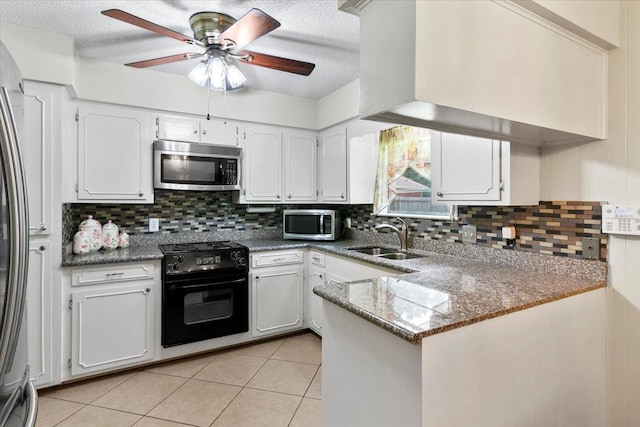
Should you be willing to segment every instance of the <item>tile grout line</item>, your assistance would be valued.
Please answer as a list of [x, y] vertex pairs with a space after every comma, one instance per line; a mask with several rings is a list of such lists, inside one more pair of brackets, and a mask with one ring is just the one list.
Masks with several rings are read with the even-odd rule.
[[[212, 427], [215, 423], [222, 415], [227, 409], [236, 399], [240, 395], [244, 389], [248, 388], [247, 385], [257, 374], [264, 366], [268, 360], [271, 360], [271, 356], [276, 353], [279, 348], [283, 345], [286, 340], [285, 338], [272, 353], [265, 361], [252, 377], [247, 381], [245, 385], [241, 387], [240, 391], [234, 397], [225, 407], [220, 413], [212, 422], [208, 427]], [[267, 342], [269, 341], [264, 341]]]

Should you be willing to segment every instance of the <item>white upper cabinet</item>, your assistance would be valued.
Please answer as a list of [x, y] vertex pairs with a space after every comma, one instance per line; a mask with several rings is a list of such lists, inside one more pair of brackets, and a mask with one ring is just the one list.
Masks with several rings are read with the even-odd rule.
[[347, 151], [346, 128], [342, 127], [339, 127], [328, 130], [320, 135], [319, 140], [320, 196], [321, 202], [340, 203], [346, 203], [348, 194], [347, 191]]
[[153, 203], [152, 160], [153, 127], [151, 116], [142, 110], [116, 106], [93, 104], [82, 104], [78, 110], [78, 200], [109, 201], [117, 201], [125, 203]]
[[[61, 97], [60, 88], [31, 82], [25, 82], [24, 114], [25, 118], [25, 131], [21, 146], [28, 192], [29, 214], [29, 235], [51, 235], [52, 223], [52, 151], [52, 147], [59, 145], [59, 137], [61, 133]], [[58, 138], [55, 142], [53, 138]]]
[[537, 147], [463, 135], [432, 132], [432, 196], [434, 203], [469, 205], [533, 205], [539, 203], [539, 191], [540, 161]]
[[283, 174], [282, 159], [282, 131], [278, 128], [266, 126], [252, 125], [244, 127], [244, 166], [243, 171], [245, 179], [243, 187], [242, 195], [247, 202], [257, 201], [262, 202], [282, 202], [282, 178]]
[[[606, 139], [607, 83], [607, 52], [603, 49], [511, 2], [479, 0], [475, 1], [432, 1], [370, 2], [360, 14], [360, 116], [369, 119], [424, 127], [449, 132], [475, 135], [537, 145]], [[380, 28], [393, 28], [393, 37], [387, 32]]]
[[311, 131], [289, 130], [284, 133], [284, 185], [285, 202], [316, 201], [318, 197], [317, 180], [317, 146], [316, 133]]
[[163, 140], [169, 140], [212, 144], [219, 145], [238, 146], [238, 125], [222, 120], [217, 119], [203, 120], [190, 118], [171, 116], [161, 116], [156, 119], [157, 129], [157, 138]]

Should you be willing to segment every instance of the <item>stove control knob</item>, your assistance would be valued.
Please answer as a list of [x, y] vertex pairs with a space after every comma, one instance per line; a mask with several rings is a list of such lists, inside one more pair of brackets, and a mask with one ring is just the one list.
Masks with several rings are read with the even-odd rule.
[[237, 259], [239, 255], [239, 253], [237, 252], [233, 252], [232, 251], [231, 256], [234, 260], [238, 260]]
[[239, 257], [235, 258], [235, 261], [238, 266], [245, 266], [246, 264], [246, 259], [243, 257]]
[[184, 262], [184, 257], [182, 256], [178, 256], [177, 258], [177, 262], [180, 263]]
[[179, 270], [180, 266], [178, 263], [174, 263], [172, 267], [174, 271], [175, 271]]

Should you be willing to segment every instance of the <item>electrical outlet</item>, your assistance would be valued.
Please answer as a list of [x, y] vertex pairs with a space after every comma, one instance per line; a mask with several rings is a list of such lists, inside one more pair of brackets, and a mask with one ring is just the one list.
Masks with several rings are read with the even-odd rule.
[[475, 244], [477, 241], [477, 229], [475, 225], [464, 225], [462, 228], [462, 242], [464, 243], [468, 243]]
[[148, 223], [149, 232], [158, 232], [159, 230], [159, 219], [157, 218], [149, 218], [149, 225]]
[[583, 258], [590, 259], [600, 259], [600, 240], [597, 238], [586, 238], [585, 236], [582, 240], [582, 254]]

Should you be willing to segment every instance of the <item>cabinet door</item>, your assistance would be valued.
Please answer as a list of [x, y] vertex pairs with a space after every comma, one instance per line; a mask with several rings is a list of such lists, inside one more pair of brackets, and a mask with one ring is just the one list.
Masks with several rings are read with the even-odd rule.
[[51, 241], [45, 240], [31, 240], [29, 247], [29, 264], [27, 284], [26, 319], [28, 361], [30, 368], [31, 379], [38, 387], [53, 382], [54, 355], [52, 345], [54, 338], [52, 315], [52, 258]]
[[264, 201], [277, 202], [281, 201], [282, 177], [282, 134], [279, 130], [252, 126], [247, 128], [245, 135], [245, 149], [244, 153], [245, 163], [245, 196], [247, 201]]
[[220, 120], [210, 119], [212, 120], [204, 120], [200, 121], [200, 142], [218, 145], [234, 146], [238, 146], [238, 126], [235, 124]]
[[153, 299], [151, 294], [152, 284], [143, 282], [136, 285], [118, 287], [114, 286], [97, 286], [92, 290], [72, 292], [72, 358], [71, 375], [77, 375], [105, 370], [153, 359]]
[[320, 147], [321, 157], [320, 162], [321, 174], [321, 182], [320, 189], [323, 202], [347, 202], [347, 158], [346, 129], [342, 128], [325, 133], [321, 137]]
[[303, 324], [303, 299], [304, 269], [300, 267], [284, 269], [270, 269], [263, 272], [254, 271], [251, 275], [253, 298], [252, 335], [257, 336], [300, 328]]
[[27, 184], [29, 209], [29, 235], [50, 235], [52, 224], [52, 146], [57, 143], [53, 140], [60, 134], [61, 112], [61, 102], [59, 92], [27, 82], [25, 86], [24, 111], [24, 135], [21, 146]]
[[200, 142], [200, 127], [199, 120], [195, 119], [161, 116], [157, 118], [158, 132], [157, 139], [190, 142]]
[[317, 146], [315, 132], [297, 132], [285, 133], [284, 155], [285, 169], [285, 174], [284, 178], [285, 186], [285, 195], [286, 201], [317, 201]]
[[441, 137], [432, 139], [432, 197], [435, 202], [468, 201], [499, 201], [501, 197], [500, 185], [501, 181], [501, 164], [500, 141], [482, 138], [446, 133], [440, 133]]
[[87, 200], [153, 202], [151, 163], [152, 157], [152, 141], [151, 128], [146, 121], [148, 117], [141, 111], [126, 108], [98, 105], [83, 105], [79, 109], [78, 164], [78, 200]]
[[310, 267], [309, 274], [310, 279], [309, 292], [309, 327], [321, 335], [324, 318], [322, 307], [323, 299], [314, 293], [313, 292], [313, 288], [317, 286], [321, 286], [325, 284], [325, 273], [324, 269], [314, 267]]

